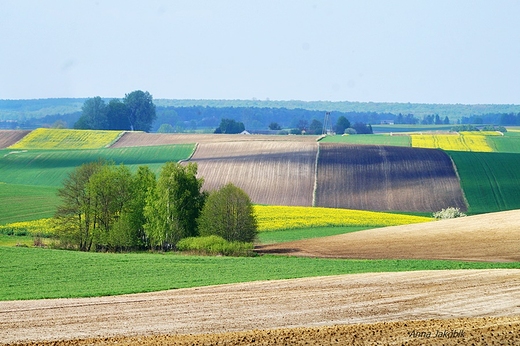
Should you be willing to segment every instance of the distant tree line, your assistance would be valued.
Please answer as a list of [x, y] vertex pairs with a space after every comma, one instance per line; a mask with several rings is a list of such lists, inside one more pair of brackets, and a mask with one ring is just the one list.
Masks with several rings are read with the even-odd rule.
[[122, 101], [115, 99], [110, 100], [108, 104], [99, 96], [87, 99], [84, 103], [82, 109], [82, 115], [74, 125], [74, 128], [79, 129], [112, 130], [150, 131], [156, 118], [156, 108], [153, 102], [153, 97], [147, 92], [137, 90], [125, 95]]
[[54, 217], [56, 233], [60, 240], [60, 246], [85, 251], [126, 251], [139, 249], [172, 250], [181, 239], [191, 237], [216, 235], [227, 241], [252, 242], [256, 235], [256, 221], [249, 197], [239, 188], [231, 184], [211, 193], [202, 190], [203, 178], [197, 178], [197, 163], [182, 164], [173, 162], [166, 163], [162, 168], [158, 177], [146, 166], [140, 166], [134, 174], [124, 165], [116, 166], [113, 162], [99, 161], [83, 164], [69, 174], [58, 194], [62, 202], [58, 208]]

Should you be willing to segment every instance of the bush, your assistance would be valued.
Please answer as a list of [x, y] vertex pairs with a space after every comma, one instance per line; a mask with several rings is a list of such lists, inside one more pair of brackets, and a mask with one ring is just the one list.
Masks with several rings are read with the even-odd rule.
[[214, 235], [204, 237], [190, 237], [182, 239], [178, 242], [176, 246], [179, 251], [187, 251], [201, 254], [212, 255], [235, 256], [250, 256], [254, 255], [253, 248], [254, 248], [253, 243], [237, 242], [229, 242], [221, 237]]
[[435, 212], [433, 213], [433, 217], [438, 220], [441, 219], [451, 219], [460, 217], [464, 217], [467, 215], [463, 213], [462, 213], [459, 208], [450, 207], [448, 208], [440, 210], [442, 211]]

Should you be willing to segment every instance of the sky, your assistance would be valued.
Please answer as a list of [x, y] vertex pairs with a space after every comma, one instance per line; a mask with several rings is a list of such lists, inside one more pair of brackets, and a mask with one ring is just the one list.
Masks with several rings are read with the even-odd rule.
[[149, 91], [155, 99], [212, 99], [332, 101], [488, 104], [520, 104], [520, 0], [362, 0], [145, 0], [0, 0], [0, 99], [21, 99], [101, 96], [120, 98], [135, 90]]

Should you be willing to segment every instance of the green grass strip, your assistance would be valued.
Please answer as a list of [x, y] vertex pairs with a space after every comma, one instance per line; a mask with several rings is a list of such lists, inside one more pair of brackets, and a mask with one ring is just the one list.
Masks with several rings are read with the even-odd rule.
[[493, 263], [416, 260], [346, 260], [269, 256], [247, 257], [221, 257], [187, 256], [172, 253], [162, 254], [139, 253], [119, 254], [90, 253], [32, 248], [20, 248], [0, 247], [0, 300], [42, 299], [47, 298], [103, 296], [222, 284], [264, 280], [284, 279], [367, 272], [390, 272], [420, 270], [463, 269], [520, 268], [520, 262], [506, 263]]
[[361, 227], [350, 226], [346, 227], [314, 227], [297, 229], [293, 229], [276, 231], [260, 232], [258, 235], [258, 240], [260, 244], [269, 244], [293, 241], [307, 239], [338, 235], [373, 228], [375, 227]]

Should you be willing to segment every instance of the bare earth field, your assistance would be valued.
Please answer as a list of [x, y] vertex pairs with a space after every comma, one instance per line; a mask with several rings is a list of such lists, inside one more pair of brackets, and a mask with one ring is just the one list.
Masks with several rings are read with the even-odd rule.
[[312, 142], [316, 143], [318, 136], [290, 136], [286, 135], [282, 136], [268, 135], [248, 135], [234, 134], [230, 135], [224, 134], [176, 134], [156, 133], [134, 132], [126, 132], [120, 139], [111, 146], [113, 148], [139, 146], [149, 146], [175, 144], [198, 143], [204, 143], [244, 141], [268, 141]]
[[353, 209], [385, 211], [401, 210], [412, 211], [437, 211], [448, 206], [457, 207], [464, 211], [466, 207], [459, 181], [450, 157], [442, 151], [437, 150], [390, 146], [364, 145], [353, 145], [326, 143], [320, 143], [318, 167], [316, 198], [316, 206]]
[[261, 246], [259, 250], [266, 253], [278, 253], [299, 256], [347, 258], [382, 259], [402, 259], [406, 258], [419, 259], [438, 259], [497, 262], [502, 261], [520, 261], [520, 210], [509, 211], [485, 214], [461, 218], [401, 226], [393, 226], [350, 233], [334, 236]]
[[31, 131], [27, 130], [0, 130], [0, 149], [3, 149], [8, 147], [14, 144], [20, 140]]
[[318, 145], [314, 142], [270, 141], [232, 141], [234, 142], [199, 143], [195, 152], [190, 161], [198, 163], [198, 175], [204, 178], [203, 190], [214, 190], [230, 182], [244, 190], [255, 204], [288, 205], [312, 206], [312, 201], [315, 177], [315, 165]]
[[520, 270], [451, 270], [360, 274], [235, 284], [112, 297], [0, 302], [0, 340], [5, 343], [24, 343], [63, 340], [49, 345], [138, 344], [144, 345], [191, 344], [289, 344], [303, 343], [322, 344], [404, 344], [465, 344], [494, 342], [504, 344], [520, 343]]

